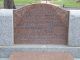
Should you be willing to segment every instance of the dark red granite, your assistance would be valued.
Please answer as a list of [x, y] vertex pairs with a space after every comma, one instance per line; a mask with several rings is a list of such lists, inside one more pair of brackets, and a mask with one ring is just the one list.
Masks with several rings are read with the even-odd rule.
[[45, 4], [31, 4], [33, 5], [29, 5], [13, 11], [15, 12], [13, 13], [14, 17], [14, 43], [17, 44], [67, 44], [68, 38], [68, 29], [69, 21], [68, 23], [69, 19], [69, 12], [62, 9], [53, 5]]
[[74, 60], [73, 56], [72, 55], [68, 53], [56, 52], [17, 52], [15, 53], [14, 53], [10, 56], [10, 60]]

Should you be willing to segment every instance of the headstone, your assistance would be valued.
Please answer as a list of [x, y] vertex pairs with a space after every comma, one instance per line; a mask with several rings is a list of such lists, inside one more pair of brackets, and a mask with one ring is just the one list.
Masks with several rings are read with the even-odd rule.
[[71, 54], [67, 53], [55, 52], [17, 52], [19, 53], [15, 53], [11, 55], [10, 60], [74, 60]]
[[80, 10], [70, 10], [70, 14], [69, 25], [69, 34], [68, 45], [73, 46], [78, 46], [76, 47], [80, 46]]
[[13, 11], [14, 19], [14, 43], [17, 44], [67, 44], [68, 38], [68, 26], [69, 12], [62, 9], [58, 7], [52, 5], [46, 4], [31, 4], [33, 5], [29, 5]]
[[0, 9], [0, 46], [5, 46], [10, 45], [8, 46], [13, 45], [13, 10], [11, 9]]

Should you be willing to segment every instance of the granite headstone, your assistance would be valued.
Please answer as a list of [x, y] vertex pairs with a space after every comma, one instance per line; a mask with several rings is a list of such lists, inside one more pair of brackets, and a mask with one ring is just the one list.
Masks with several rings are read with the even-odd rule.
[[25, 6], [19, 9], [13, 11], [14, 21], [14, 43], [17, 44], [67, 44], [68, 38], [68, 24], [69, 16], [69, 12], [65, 10], [60, 8], [53, 5], [47, 4], [34, 4], [26, 6]]

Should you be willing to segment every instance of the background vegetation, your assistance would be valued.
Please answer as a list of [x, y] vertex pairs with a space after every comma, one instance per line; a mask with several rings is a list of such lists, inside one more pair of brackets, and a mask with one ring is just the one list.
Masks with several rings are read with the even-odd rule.
[[80, 2], [77, 2], [77, 0], [52, 0], [52, 3], [62, 5], [64, 5], [64, 7], [79, 7], [80, 9]]
[[39, 0], [14, 0], [15, 4], [18, 5], [23, 5], [35, 3], [39, 3], [41, 1]]
[[[76, 2], [76, 0], [54, 0], [50, 1], [54, 4], [57, 4], [61, 6], [68, 7], [76, 7], [80, 8], [80, 2]], [[41, 0], [14, 0], [16, 6], [19, 5], [26, 5], [34, 3], [40, 3]], [[0, 0], [0, 6], [3, 6], [3, 1], [5, 0]]]
[[3, 0], [0, 0], [0, 6], [4, 5], [3, 4]]

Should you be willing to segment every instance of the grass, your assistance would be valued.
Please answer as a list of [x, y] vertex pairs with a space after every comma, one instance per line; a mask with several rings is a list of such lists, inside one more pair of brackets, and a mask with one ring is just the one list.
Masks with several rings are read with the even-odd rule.
[[14, 0], [15, 4], [18, 5], [25, 5], [35, 3], [39, 3], [41, 1], [39, 0]]
[[76, 0], [52, 0], [53, 3], [61, 5], [64, 5], [64, 7], [79, 7], [80, 9], [80, 2], [76, 2]]
[[80, 2], [72, 1], [69, 2], [65, 1], [64, 2], [65, 7], [69, 7], [67, 6], [74, 7], [80, 7]]
[[[80, 9], [80, 2], [76, 2], [76, 0], [52, 0], [52, 3], [57, 4], [62, 6], [63, 4], [64, 6], [65, 7], [79, 7]], [[39, 3], [41, 1], [39, 0], [14, 0], [15, 4], [18, 5], [26, 5], [34, 3]], [[3, 6], [3, 0], [0, 0], [0, 6]]]
[[[25, 5], [35, 3], [39, 3], [41, 1], [39, 0], [14, 0], [16, 6], [17, 5]], [[0, 0], [0, 6], [4, 6], [3, 5], [4, 0]]]
[[0, 6], [4, 5], [3, 4], [3, 0], [0, 0]]

